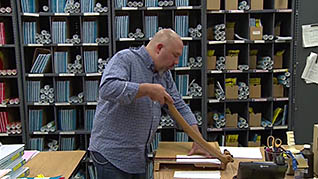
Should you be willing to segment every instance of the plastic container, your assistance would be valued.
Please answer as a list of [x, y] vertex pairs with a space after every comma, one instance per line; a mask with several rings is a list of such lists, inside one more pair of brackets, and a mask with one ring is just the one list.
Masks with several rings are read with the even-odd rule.
[[314, 155], [313, 152], [311, 150], [311, 146], [307, 144], [305, 144], [304, 147], [305, 148], [301, 151], [304, 156], [305, 159], [307, 159], [307, 162], [309, 167], [307, 172], [305, 172], [304, 177], [305, 178], [313, 178], [313, 163], [314, 157], [313, 159]]

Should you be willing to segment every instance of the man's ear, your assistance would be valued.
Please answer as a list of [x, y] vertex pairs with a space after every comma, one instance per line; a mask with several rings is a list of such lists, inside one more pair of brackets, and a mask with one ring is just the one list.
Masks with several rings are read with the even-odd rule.
[[156, 52], [158, 55], [160, 51], [163, 47], [163, 44], [159, 43], [160, 44], [157, 44], [156, 48]]

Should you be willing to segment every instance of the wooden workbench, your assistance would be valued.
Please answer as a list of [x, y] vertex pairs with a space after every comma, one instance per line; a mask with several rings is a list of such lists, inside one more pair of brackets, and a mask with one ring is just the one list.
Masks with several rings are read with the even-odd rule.
[[25, 167], [29, 167], [30, 173], [28, 177], [35, 177], [40, 174], [42, 174], [47, 177], [51, 177], [62, 176], [66, 179], [70, 178], [70, 177], [84, 156], [86, 152], [87, 151], [52, 151], [48, 152], [41, 152], [38, 154], [25, 165]]
[[[170, 164], [168, 163], [160, 163], [159, 169], [157, 171], [156, 168], [158, 164], [158, 158], [159, 160], [164, 156], [171, 156], [176, 154], [175, 150], [171, 150], [171, 146], [170, 148], [169, 145], [164, 145], [170, 149], [167, 149], [166, 147], [162, 148], [159, 147], [157, 151], [156, 155], [154, 159], [154, 179], [173, 179], [174, 173], [174, 171], [186, 171], [205, 170], [209, 170], [207, 169], [199, 168], [195, 167], [192, 165], [176, 165], [175, 162]], [[221, 178], [224, 179], [231, 179], [236, 175], [238, 170], [239, 162], [260, 161], [265, 161], [264, 152], [263, 147], [260, 147], [263, 158], [263, 159], [259, 160], [251, 159], [234, 159], [234, 163], [228, 163], [226, 170], [220, 170], [221, 172]], [[185, 152], [188, 152], [192, 144], [185, 144], [186, 147], [182, 149], [182, 151], [181, 155], [188, 154]], [[287, 176], [284, 178], [288, 179], [292, 179], [295, 177], [293, 176]], [[215, 145], [215, 143], [210, 143], [210, 145]], [[177, 150], [181, 150], [179, 146]], [[183, 145], [181, 142], [179, 145]]]

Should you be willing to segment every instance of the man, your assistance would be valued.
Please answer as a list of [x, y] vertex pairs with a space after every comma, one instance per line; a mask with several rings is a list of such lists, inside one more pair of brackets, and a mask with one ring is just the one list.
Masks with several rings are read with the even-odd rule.
[[[179, 61], [183, 48], [183, 43], [179, 35], [170, 29], [163, 29], [156, 34], [146, 47], [143, 46], [138, 49], [126, 49], [119, 52], [112, 57], [105, 69], [101, 80], [99, 92], [99, 99], [93, 124], [89, 149], [91, 152], [94, 164], [97, 169], [97, 177], [100, 179], [134, 179], [145, 178], [146, 160], [146, 148], [150, 144], [159, 124], [161, 113], [161, 107], [168, 101], [173, 103], [187, 122], [191, 126], [199, 133], [196, 120], [189, 107], [185, 104], [176, 87], [169, 69], [173, 68]], [[195, 142], [189, 154], [198, 153], [202, 153], [208, 156], [208, 153], [201, 149]]]

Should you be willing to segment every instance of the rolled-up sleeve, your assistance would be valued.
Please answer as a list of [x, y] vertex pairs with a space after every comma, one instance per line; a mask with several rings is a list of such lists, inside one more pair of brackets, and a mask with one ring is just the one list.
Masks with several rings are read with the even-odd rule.
[[122, 54], [119, 53], [113, 57], [107, 65], [103, 73], [102, 79], [100, 85], [99, 91], [99, 95], [101, 99], [110, 101], [114, 102], [118, 102], [122, 104], [129, 104], [133, 102], [137, 93], [139, 88], [139, 84], [138, 83], [130, 82], [130, 63], [125, 58]]
[[166, 74], [167, 89], [166, 89], [167, 91], [173, 99], [174, 100], [174, 104], [176, 108], [183, 117], [187, 122], [190, 126], [195, 125], [197, 125], [197, 121], [189, 106], [185, 103], [177, 89], [174, 81], [173, 80], [170, 70]]

